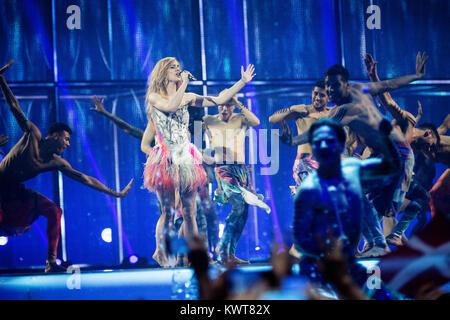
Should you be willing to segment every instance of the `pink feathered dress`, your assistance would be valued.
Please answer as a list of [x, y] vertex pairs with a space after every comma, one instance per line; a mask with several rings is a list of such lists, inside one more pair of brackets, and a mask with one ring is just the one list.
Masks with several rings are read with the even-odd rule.
[[144, 185], [150, 192], [162, 191], [167, 192], [176, 191], [180, 194], [184, 192], [195, 191], [201, 186], [205, 185], [207, 181], [206, 173], [201, 164], [202, 159], [201, 154], [195, 146], [190, 141], [188, 135], [189, 114], [187, 105], [180, 108], [175, 112], [162, 112], [155, 108], [151, 114], [152, 119], [156, 130], [156, 143], [146, 161], [144, 172]]

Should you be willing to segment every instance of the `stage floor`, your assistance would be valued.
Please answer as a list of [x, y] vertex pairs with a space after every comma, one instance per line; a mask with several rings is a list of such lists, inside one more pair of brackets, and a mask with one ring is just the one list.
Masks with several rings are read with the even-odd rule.
[[[161, 268], [84, 270], [82, 266], [75, 265], [68, 273], [60, 274], [46, 274], [42, 272], [17, 273], [5, 274], [0, 274], [0, 299], [24, 300], [169, 300], [173, 299], [184, 300], [195, 298], [195, 289], [189, 290], [192, 283], [193, 270], [188, 268]], [[271, 269], [270, 265], [263, 264], [239, 267], [243, 271], [251, 272], [266, 271]]]
[[[43, 268], [26, 270], [28, 272], [14, 273], [0, 273], [0, 300], [6, 300], [187, 300], [196, 298], [196, 290], [191, 280], [193, 276], [192, 268], [170, 268], [112, 269], [105, 268], [99, 269], [75, 264], [66, 274], [43, 274]], [[239, 270], [251, 274], [271, 270], [270, 264], [262, 263], [238, 267]], [[212, 278], [225, 269], [219, 266], [210, 269]], [[369, 267], [377, 263], [376, 260], [361, 261], [362, 266]], [[294, 274], [298, 272], [298, 265], [294, 265], [293, 270]]]

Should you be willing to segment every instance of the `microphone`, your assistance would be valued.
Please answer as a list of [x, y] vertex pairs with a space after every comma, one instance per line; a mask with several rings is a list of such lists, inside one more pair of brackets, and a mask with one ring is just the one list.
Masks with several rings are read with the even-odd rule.
[[197, 81], [197, 80], [189, 71], [185, 70], [181, 72], [180, 71], [180, 76], [182, 72], [186, 72], [185, 71], [189, 73], [188, 75], [188, 79], [191, 81]]

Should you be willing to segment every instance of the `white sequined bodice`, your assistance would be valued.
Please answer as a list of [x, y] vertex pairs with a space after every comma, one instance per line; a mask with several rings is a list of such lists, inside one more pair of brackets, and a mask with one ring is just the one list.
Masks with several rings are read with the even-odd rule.
[[188, 105], [185, 105], [177, 110], [176, 112], [163, 112], [155, 108], [152, 113], [151, 116], [155, 123], [156, 127], [157, 134], [161, 134], [162, 141], [164, 145], [170, 146], [177, 145], [189, 142], [188, 133], [189, 118]]

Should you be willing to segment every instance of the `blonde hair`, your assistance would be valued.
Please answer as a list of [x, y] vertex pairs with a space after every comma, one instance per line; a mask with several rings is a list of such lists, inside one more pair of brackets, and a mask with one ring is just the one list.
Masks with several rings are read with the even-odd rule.
[[166, 88], [168, 83], [167, 72], [170, 66], [173, 62], [178, 61], [173, 57], [167, 57], [158, 61], [152, 71], [148, 78], [147, 83], [147, 89], [145, 99], [146, 110], [148, 114], [152, 112], [152, 107], [149, 102], [149, 97], [151, 93], [157, 93], [163, 96], [167, 96], [167, 92]]

